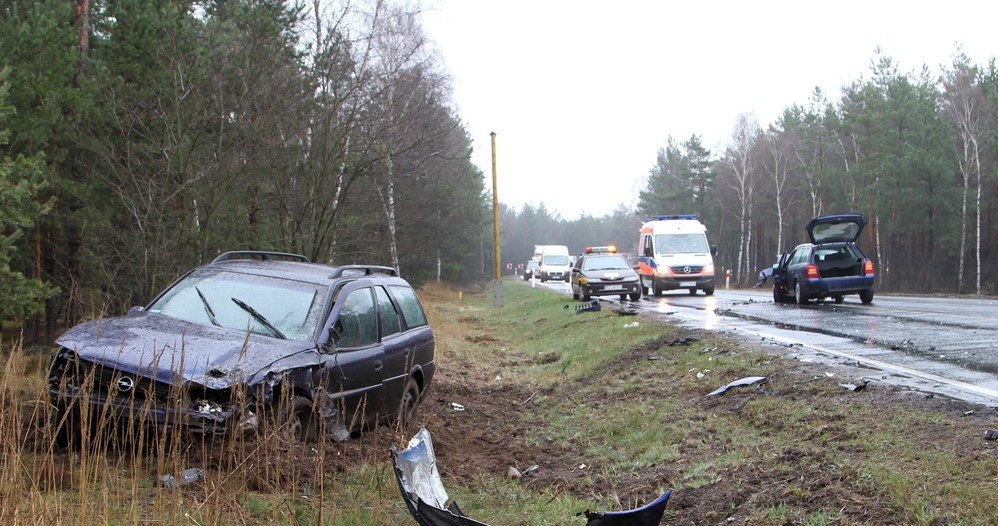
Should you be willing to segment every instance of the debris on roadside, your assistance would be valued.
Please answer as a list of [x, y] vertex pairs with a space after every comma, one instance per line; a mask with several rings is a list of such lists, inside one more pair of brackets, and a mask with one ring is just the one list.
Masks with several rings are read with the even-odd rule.
[[613, 309], [613, 312], [620, 316], [637, 316], [638, 312], [637, 308], [631, 307], [623, 307], [621, 308]]
[[[398, 486], [409, 512], [418, 524], [428, 526], [489, 526], [465, 515], [458, 506], [448, 495], [441, 480], [430, 434], [426, 428], [421, 428], [410, 440], [404, 450], [400, 451], [393, 445], [391, 449], [393, 468]], [[655, 500], [641, 507], [631, 510], [607, 512], [592, 512], [588, 510], [578, 514], [587, 516], [587, 526], [618, 526], [659, 524], [671, 493], [671, 489]], [[516, 479], [539, 469], [539, 465], [533, 465], [522, 472], [510, 465], [507, 476]], [[578, 469], [583, 470], [589, 467], [582, 463]]]
[[986, 430], [984, 434], [984, 440], [991, 441], [993, 441], [998, 440], [998, 430]]
[[639, 322], [633, 322], [624, 325], [623, 328], [631, 328], [639, 326]]
[[746, 377], [736, 380], [705, 395], [706, 397], [724, 394], [728, 390], [735, 387], [758, 385], [764, 384], [768, 381], [768, 377], [755, 376], [750, 377]]
[[465, 411], [465, 406], [461, 404], [456, 402], [453, 402], [449, 404], [448, 409], [453, 412], [461, 412]]
[[204, 471], [200, 468], [190, 468], [183, 471], [180, 476], [179, 479], [169, 474], [159, 477], [159, 481], [162, 486], [168, 489], [172, 489], [182, 487], [202, 481], [204, 478]]
[[595, 299], [595, 300], [585, 303], [576, 306], [576, 314], [584, 312], [594, 312], [602, 310], [601, 303], [599, 299]]
[[631, 510], [611, 512], [592, 512], [587, 509], [584, 513], [587, 519], [586, 526], [619, 526], [642, 525], [656, 525], [660, 523], [667, 503], [671, 495], [671, 490], [666, 492], [655, 500], [641, 507]]
[[848, 390], [856, 392], [864, 390], [870, 382], [868, 379], [863, 379], [860, 384], [855, 384], [849, 383], [837, 384], [841, 387]]

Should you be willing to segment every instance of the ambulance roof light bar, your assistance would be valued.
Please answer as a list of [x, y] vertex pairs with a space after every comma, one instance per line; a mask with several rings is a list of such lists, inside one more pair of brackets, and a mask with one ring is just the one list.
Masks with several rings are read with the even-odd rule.
[[693, 214], [683, 214], [679, 215], [659, 215], [653, 216], [651, 220], [696, 220], [698, 219], [697, 215]]

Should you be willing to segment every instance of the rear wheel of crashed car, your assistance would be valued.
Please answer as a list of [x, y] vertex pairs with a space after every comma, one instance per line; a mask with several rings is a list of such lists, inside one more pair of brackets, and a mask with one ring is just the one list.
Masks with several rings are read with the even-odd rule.
[[863, 304], [868, 304], [872, 303], [874, 296], [874, 290], [864, 290], [859, 293], [860, 299]]
[[800, 283], [799, 281], [795, 283], [794, 294], [794, 299], [797, 304], [807, 304], [807, 299], [802, 293]]
[[836, 304], [842, 304], [844, 300], [844, 296], [842, 295], [835, 295], [834, 294], [833, 299]]
[[396, 415], [396, 423], [401, 429], [405, 429], [416, 420], [417, 413], [420, 400], [418, 384], [414, 378], [410, 377], [406, 383]]
[[307, 443], [316, 442], [318, 438], [318, 424], [312, 401], [302, 395], [295, 395], [276, 412], [277, 418], [276, 424], [278, 437], [284, 442], [303, 442]]

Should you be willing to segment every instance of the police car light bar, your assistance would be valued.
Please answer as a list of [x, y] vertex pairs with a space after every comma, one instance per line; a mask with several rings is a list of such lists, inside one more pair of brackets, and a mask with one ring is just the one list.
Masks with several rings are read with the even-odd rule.
[[586, 247], [585, 252], [586, 254], [601, 253], [608, 253], [613, 254], [617, 252], [616, 246], [612, 245], [607, 246]]
[[659, 215], [653, 216], [651, 220], [698, 220], [697, 216], [694, 214], [685, 214], [683, 215]]

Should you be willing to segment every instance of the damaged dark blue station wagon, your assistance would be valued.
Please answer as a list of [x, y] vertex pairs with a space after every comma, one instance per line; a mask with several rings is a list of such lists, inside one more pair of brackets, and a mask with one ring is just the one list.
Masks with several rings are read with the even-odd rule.
[[101, 426], [147, 426], [156, 431], [183, 429], [208, 436], [257, 431], [271, 425], [288, 439], [311, 441], [324, 434], [338, 440], [346, 439], [350, 433], [383, 420], [410, 423], [434, 373], [434, 337], [414, 289], [390, 267], [360, 265], [332, 266], [311, 263], [305, 256], [272, 252], [243, 251], [226, 253], [181, 277], [144, 308], [135, 306], [126, 316], [89, 321], [72, 328], [56, 341], [59, 347], [48, 376], [50, 398], [57, 411], [60, 434], [70, 437], [99, 418]]

